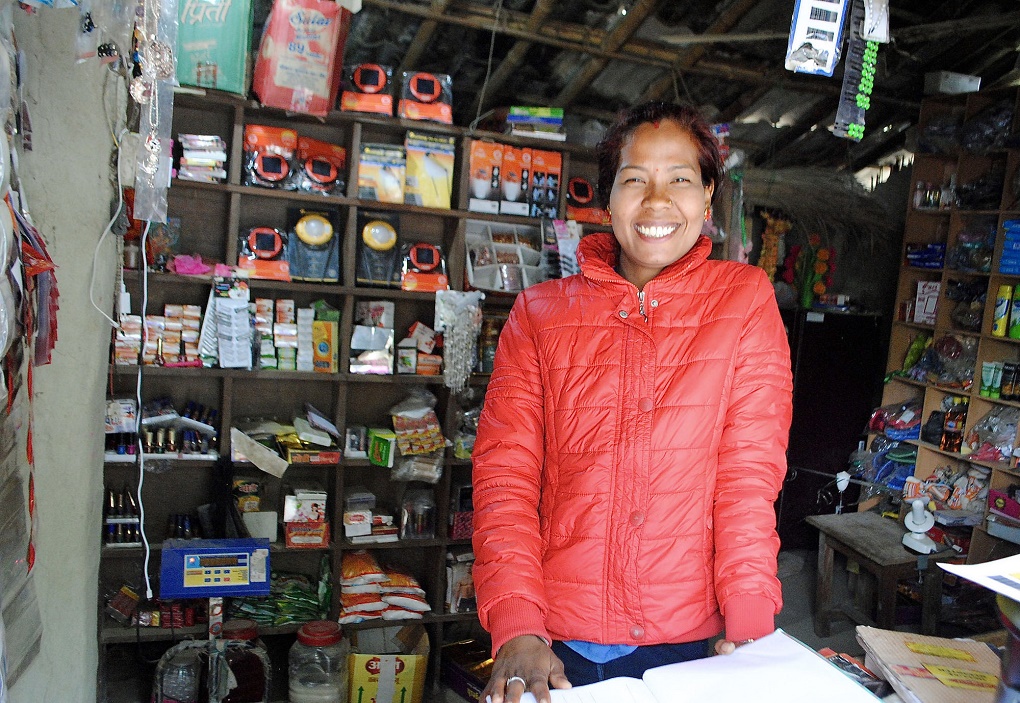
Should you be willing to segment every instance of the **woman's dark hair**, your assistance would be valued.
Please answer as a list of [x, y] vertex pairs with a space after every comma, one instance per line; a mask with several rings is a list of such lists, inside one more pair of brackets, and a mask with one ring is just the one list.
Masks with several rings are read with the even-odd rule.
[[717, 186], [723, 173], [723, 166], [718, 147], [718, 142], [711, 130], [709, 123], [691, 106], [659, 101], [651, 101], [628, 109], [622, 113], [615, 124], [610, 127], [596, 148], [598, 171], [597, 193], [602, 207], [608, 207], [612, 188], [620, 163], [621, 153], [625, 140], [642, 124], [668, 120], [675, 123], [689, 134], [697, 146], [699, 165], [704, 186], [711, 184]]

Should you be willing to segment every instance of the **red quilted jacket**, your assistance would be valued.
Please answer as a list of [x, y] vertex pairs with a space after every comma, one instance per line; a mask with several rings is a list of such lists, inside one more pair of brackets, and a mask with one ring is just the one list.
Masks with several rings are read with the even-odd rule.
[[607, 232], [582, 238], [578, 251], [582, 274], [533, 286], [519, 295], [502, 332], [473, 451], [475, 581], [481, 622], [493, 637], [493, 652], [515, 635], [534, 634], [550, 639], [645, 645], [693, 641], [724, 632], [734, 641], [771, 633], [782, 598], [775, 565], [779, 545], [773, 505], [785, 474], [792, 391], [789, 349], [771, 284], [760, 269], [732, 262], [708, 260], [712, 243], [702, 236], [690, 252], [646, 285], [643, 294], [614, 271], [619, 245]]

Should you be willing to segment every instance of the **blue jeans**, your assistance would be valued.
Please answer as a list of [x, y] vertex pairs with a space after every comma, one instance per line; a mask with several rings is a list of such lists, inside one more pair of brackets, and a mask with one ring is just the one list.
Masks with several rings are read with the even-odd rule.
[[709, 639], [689, 643], [640, 646], [633, 653], [602, 664], [594, 663], [582, 656], [560, 641], [553, 641], [552, 650], [564, 664], [566, 676], [573, 686], [589, 684], [611, 678], [622, 676], [640, 678], [646, 670], [668, 664], [693, 660], [707, 657], [709, 653]]

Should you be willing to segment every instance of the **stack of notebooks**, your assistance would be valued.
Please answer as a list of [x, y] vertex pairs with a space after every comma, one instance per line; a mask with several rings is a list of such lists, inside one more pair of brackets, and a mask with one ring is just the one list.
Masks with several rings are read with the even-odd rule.
[[178, 138], [181, 150], [179, 162], [176, 174], [177, 179], [213, 183], [221, 183], [225, 181], [227, 176], [225, 166], [227, 157], [225, 140], [216, 135], [206, 135], [179, 133]]
[[512, 135], [546, 139], [558, 141], [565, 141], [566, 135], [563, 129], [563, 108], [522, 106], [510, 106], [506, 121], [506, 133]]

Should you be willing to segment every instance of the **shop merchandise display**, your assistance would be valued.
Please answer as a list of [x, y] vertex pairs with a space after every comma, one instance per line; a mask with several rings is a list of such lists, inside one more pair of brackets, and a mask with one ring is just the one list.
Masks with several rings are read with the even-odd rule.
[[389, 203], [404, 203], [404, 187], [406, 176], [406, 155], [403, 145], [371, 144], [362, 144], [360, 152], [358, 190], [358, 196], [363, 199]]
[[324, 617], [329, 610], [332, 590], [328, 558], [321, 558], [318, 577], [275, 569], [271, 576], [269, 597], [261, 598], [251, 597], [231, 598], [227, 610], [228, 621], [237, 618], [250, 619], [264, 629], [318, 620]]
[[244, 181], [246, 185], [255, 185], [274, 188], [293, 189], [292, 175], [298, 135], [295, 130], [254, 124], [245, 125], [244, 140]]
[[344, 195], [345, 185], [346, 151], [344, 147], [305, 136], [298, 136], [297, 159], [300, 166], [297, 177], [297, 188], [302, 191], [340, 196]]
[[213, 183], [225, 182], [227, 176], [226, 167], [227, 163], [226, 142], [217, 135], [186, 134], [180, 133], [175, 146], [176, 168], [172, 177], [184, 180]]
[[[452, 396], [445, 383], [477, 386], [481, 314], [462, 316], [460, 303], [445, 304], [436, 293], [469, 289], [460, 223], [465, 222], [469, 193], [460, 191], [459, 153], [471, 140], [461, 128], [408, 129], [405, 125], [344, 115], [325, 124], [299, 116], [285, 121], [268, 109], [181, 94], [174, 133], [199, 138], [173, 183], [169, 214], [178, 221], [176, 243], [161, 256], [167, 273], [158, 275], [154, 258], [125, 276], [131, 304], [118, 338], [114, 386], [133, 393], [135, 365], [143, 374], [142, 399], [173, 397], [180, 416], [183, 397], [216, 409], [214, 451], [202, 453], [200, 435], [193, 460], [201, 473], [184, 477], [183, 451], [169, 451], [169, 424], [160, 443], [156, 426], [145, 458], [158, 473], [146, 476], [146, 518], [150, 539], [164, 536], [192, 543], [218, 534], [199, 509], [224, 490], [233, 511], [232, 527], [273, 542], [270, 596], [225, 598], [222, 620], [254, 619], [265, 642], [294, 641], [301, 622], [324, 618], [419, 621], [424, 629], [405, 631], [401, 645], [383, 642], [378, 651], [406, 651], [415, 663], [409, 695], [421, 697], [427, 671], [437, 684], [440, 646], [457, 629], [478, 622], [468, 606], [438, 617], [446, 608], [445, 546], [470, 538], [470, 500], [450, 501], [452, 486], [470, 481], [470, 412], [462, 422], [451, 420]], [[536, 213], [560, 214], [571, 156], [591, 178], [590, 156], [568, 146], [562, 152], [526, 146], [526, 139], [508, 140], [518, 164], [498, 162], [490, 176], [497, 216], [503, 203], [514, 204], [509, 241], [488, 240], [492, 279], [507, 296], [547, 277], [547, 249]], [[339, 590], [340, 557], [359, 546], [385, 550], [389, 586], [380, 587], [381, 610], [366, 610]], [[144, 429], [137, 440], [112, 432], [106, 474], [112, 494], [135, 479], [137, 465], [126, 447], [144, 444]], [[118, 543], [115, 529], [101, 569], [105, 579], [135, 563], [141, 551], [131, 528]], [[437, 395], [423, 435], [417, 418], [389, 412], [408, 398], [410, 376]], [[297, 498], [311, 487], [326, 493], [321, 519], [287, 519], [287, 496]], [[103, 652], [129, 644], [134, 631], [106, 617], [99, 639]], [[241, 436], [277, 458], [281, 466], [262, 474], [244, 450]], [[319, 408], [336, 435], [295, 410], [306, 403]], [[200, 617], [173, 616], [189, 634], [205, 629]], [[370, 513], [367, 534], [347, 533], [358, 513]], [[352, 499], [361, 483], [376, 502], [371, 510]], [[327, 445], [317, 445], [297, 420], [328, 434]], [[446, 445], [456, 422], [460, 429], [460, 459]], [[216, 169], [216, 174], [198, 172], [201, 184], [182, 175], [183, 167]], [[427, 83], [416, 81], [418, 109], [428, 104]], [[498, 334], [498, 323], [485, 335], [490, 362]], [[467, 291], [473, 309], [481, 310], [481, 291]], [[362, 652], [377, 649], [368, 633], [359, 639]], [[327, 259], [328, 275], [315, 255], [335, 244]], [[543, 154], [539, 170], [525, 167], [536, 152]], [[440, 442], [423, 453], [415, 453], [429, 436]], [[312, 231], [297, 232], [302, 218], [311, 216]], [[357, 167], [361, 181], [348, 182], [348, 166]], [[366, 87], [372, 74], [367, 66], [357, 75]], [[176, 426], [175, 446], [190, 446]], [[141, 310], [143, 284], [150, 290], [146, 310]], [[314, 377], [324, 371], [334, 377], [327, 384]], [[148, 639], [162, 640], [155, 628], [148, 628]], [[479, 220], [499, 230], [499, 220]], [[338, 359], [350, 343], [350, 359]], [[154, 566], [166, 555], [154, 550]], [[430, 103], [442, 111], [443, 96]]]
[[[1020, 540], [1015, 517], [993, 512], [1005, 487], [1011, 486], [1020, 413], [1015, 406], [1019, 367], [1013, 334], [1020, 335], [1020, 306], [1016, 306], [1018, 259], [1012, 206], [1017, 197], [1009, 177], [1018, 153], [1015, 132], [1016, 89], [927, 98], [922, 107], [919, 128], [920, 152], [915, 156], [904, 238], [904, 257], [899, 276], [896, 319], [892, 323], [888, 367], [890, 372], [883, 395], [884, 408], [910, 407], [917, 418], [919, 434], [915, 440], [892, 435], [872, 436], [870, 449], [878, 456], [884, 448], [889, 475], [903, 475], [902, 500], [926, 499], [937, 523], [927, 536], [964, 554], [969, 563], [981, 563]], [[906, 457], [905, 443], [913, 455], [909, 469], [893, 470], [892, 456]], [[963, 532], [943, 537], [950, 527]], [[889, 449], [887, 442], [895, 440], [902, 446]], [[894, 492], [895, 481], [884, 485]]]
[[505, 133], [514, 136], [521, 136], [558, 141], [565, 141], [566, 135], [563, 126], [564, 108], [539, 106], [511, 106], [507, 111]]
[[340, 275], [340, 214], [334, 210], [303, 208], [290, 208], [288, 212], [288, 226], [286, 244], [286, 258], [291, 280], [321, 282], [338, 282]]
[[413, 205], [446, 209], [451, 207], [454, 180], [455, 148], [455, 137], [448, 135], [437, 135], [419, 131], [409, 130], [406, 135], [404, 144], [406, 164], [404, 202]]
[[368, 113], [374, 113], [392, 116], [394, 102], [392, 85], [393, 71], [392, 67], [373, 63], [363, 63], [344, 66], [343, 87], [339, 105], [341, 110]]
[[413, 120], [424, 120], [452, 124], [452, 77], [446, 74], [417, 71], [405, 71], [402, 75], [400, 98], [397, 104], [397, 116]]

